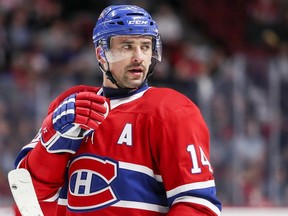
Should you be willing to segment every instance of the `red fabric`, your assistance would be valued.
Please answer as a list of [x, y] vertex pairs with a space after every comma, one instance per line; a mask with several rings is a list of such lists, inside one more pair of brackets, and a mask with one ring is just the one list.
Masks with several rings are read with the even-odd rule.
[[[44, 216], [53, 216], [55, 215], [55, 211], [57, 204], [56, 206], [56, 202], [40, 202], [40, 206], [42, 210], [42, 211], [44, 214]], [[19, 210], [15, 203], [13, 206], [13, 207], [15, 214], [15, 216], [22, 216], [19, 211]]]
[[[198, 107], [186, 97], [170, 89], [161, 88], [150, 88], [143, 94], [128, 100], [111, 100], [111, 109], [107, 117], [98, 128], [93, 135], [84, 140], [76, 154], [51, 154], [45, 151], [44, 147], [38, 143], [21, 164], [31, 172], [38, 199], [44, 200], [53, 196], [61, 186], [61, 205], [57, 205], [57, 216], [69, 216], [84, 215], [88, 216], [101, 215], [106, 216], [119, 215], [123, 212], [127, 212], [131, 215], [159, 216], [163, 215], [176, 216], [181, 215], [213, 216], [218, 214], [216, 205], [220, 205], [213, 190], [214, 186], [213, 175], [209, 162], [209, 132]], [[150, 196], [159, 203], [160, 209], [168, 204], [159, 199], [166, 196], [166, 191], [172, 199], [170, 205], [173, 201], [173, 196], [180, 196], [179, 202], [173, 205], [167, 214], [163, 213], [158, 209], [151, 210], [150, 201]], [[51, 104], [49, 112], [56, 106], [73, 91], [71, 90], [62, 95]], [[134, 202], [140, 199], [141, 207], [133, 208]], [[191, 195], [200, 191], [199, 197]], [[69, 209], [64, 204], [69, 203]], [[159, 174], [161, 181], [156, 178]], [[180, 195], [179, 188], [183, 191]], [[81, 195], [85, 192], [85, 196]]]

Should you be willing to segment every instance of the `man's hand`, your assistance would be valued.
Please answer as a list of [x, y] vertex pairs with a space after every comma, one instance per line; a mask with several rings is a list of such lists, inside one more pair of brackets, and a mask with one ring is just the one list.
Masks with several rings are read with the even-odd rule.
[[42, 125], [41, 134], [41, 140], [42, 144], [46, 147], [47, 151], [51, 153], [59, 153], [68, 152], [74, 154], [79, 148], [83, 138], [91, 134], [95, 130], [96, 130], [101, 123], [106, 117], [108, 115], [109, 109], [104, 97], [97, 95], [93, 92], [81, 92], [76, 94], [71, 95], [64, 100], [55, 110], [46, 117]]

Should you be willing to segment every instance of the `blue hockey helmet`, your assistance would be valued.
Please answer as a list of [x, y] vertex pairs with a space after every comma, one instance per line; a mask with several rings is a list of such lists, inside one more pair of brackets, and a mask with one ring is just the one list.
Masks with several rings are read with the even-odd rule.
[[139, 35], [150, 36], [152, 37], [153, 49], [152, 57], [161, 62], [162, 50], [162, 45], [158, 28], [155, 21], [151, 17], [149, 13], [143, 9], [137, 6], [133, 5], [113, 5], [104, 9], [100, 15], [93, 31], [93, 42], [96, 47], [100, 45], [103, 49], [105, 51], [109, 50], [110, 46], [110, 40], [113, 36], [128, 35]]

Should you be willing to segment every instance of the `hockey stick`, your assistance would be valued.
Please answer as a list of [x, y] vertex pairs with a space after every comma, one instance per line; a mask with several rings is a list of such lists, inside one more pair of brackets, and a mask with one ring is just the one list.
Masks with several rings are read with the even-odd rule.
[[36, 195], [32, 182], [32, 180], [29, 172], [25, 169], [21, 168], [22, 169], [17, 169], [13, 170], [8, 173], [8, 179], [11, 191], [16, 204], [22, 216], [44, 216], [44, 215], [41, 209], [38, 201]]

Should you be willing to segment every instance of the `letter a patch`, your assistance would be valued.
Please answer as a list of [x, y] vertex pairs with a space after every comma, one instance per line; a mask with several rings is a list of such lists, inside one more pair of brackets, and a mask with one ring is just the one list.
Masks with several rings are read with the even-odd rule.
[[126, 143], [126, 145], [131, 146], [132, 146], [132, 125], [131, 123], [127, 123], [122, 131], [122, 132], [119, 138], [117, 143], [120, 144]]

